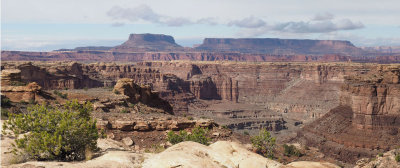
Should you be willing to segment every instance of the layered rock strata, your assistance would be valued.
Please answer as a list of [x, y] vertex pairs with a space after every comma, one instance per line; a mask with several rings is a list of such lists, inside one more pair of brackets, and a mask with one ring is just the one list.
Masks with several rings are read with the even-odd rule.
[[169, 113], [173, 113], [173, 110], [171, 106], [168, 102], [164, 100], [159, 98], [158, 93], [159, 92], [153, 92], [149, 86], [140, 86], [136, 84], [135, 84], [133, 79], [125, 78], [123, 78], [118, 80], [114, 88], [113, 92], [117, 94], [122, 94], [128, 96], [128, 102], [134, 103], [135, 104], [139, 102], [141, 102], [151, 107], [160, 108], [164, 110], [165, 112]]
[[386, 151], [394, 148], [400, 144], [399, 137], [400, 139], [400, 110], [399, 101], [400, 96], [399, 92], [400, 86], [399, 80], [400, 72], [400, 66], [386, 65], [388, 66], [379, 66], [374, 70], [368, 73], [346, 77], [346, 80], [342, 87], [340, 99], [340, 105], [332, 110], [321, 118], [306, 126], [303, 131], [298, 132], [299, 139], [305, 139], [305, 143], [310, 145], [319, 147], [326, 154], [348, 162], [353, 163], [362, 157], [371, 157], [382, 151]]

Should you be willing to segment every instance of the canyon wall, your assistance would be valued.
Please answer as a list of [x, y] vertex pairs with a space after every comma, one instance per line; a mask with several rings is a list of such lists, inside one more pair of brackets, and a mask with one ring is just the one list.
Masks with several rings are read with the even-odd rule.
[[365, 157], [371, 157], [380, 152], [392, 149], [399, 145], [400, 132], [400, 85], [399, 81], [400, 73], [400, 65], [377, 65], [375, 69], [371, 69], [371, 71], [357, 74], [345, 77], [345, 82], [341, 85], [340, 100], [340, 104], [325, 115], [308, 125], [304, 127], [304, 129], [298, 133], [298, 139], [303, 140], [306, 144], [320, 148], [325, 154], [347, 162], [353, 163], [360, 158]]
[[181, 114], [188, 112], [188, 107], [194, 100], [219, 100], [237, 103], [242, 103], [258, 105], [263, 105], [266, 109], [284, 113], [297, 114], [289, 116], [294, 119], [305, 120], [317, 118], [339, 104], [339, 94], [340, 86], [344, 80], [344, 76], [365, 72], [373, 69], [373, 65], [338, 63], [317, 63], [313, 64], [295, 63], [246, 63], [224, 62], [140, 62], [133, 64], [99, 63], [86, 64], [72, 63], [41, 63], [37, 62], [31, 63], [4, 63], [2, 67], [20, 69], [24, 82], [36, 82], [45, 89], [70, 89], [100, 87], [112, 87], [119, 78], [130, 78], [140, 85], [148, 85], [160, 94], [160, 97], [170, 102], [174, 107], [174, 112]]

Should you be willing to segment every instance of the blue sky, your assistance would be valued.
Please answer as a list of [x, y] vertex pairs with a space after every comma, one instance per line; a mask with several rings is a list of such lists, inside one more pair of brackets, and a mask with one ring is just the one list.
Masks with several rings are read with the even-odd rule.
[[1, 0], [1, 50], [47, 51], [62, 48], [73, 48], [79, 46], [115, 46], [125, 41], [130, 33], [149, 33], [166, 34], [174, 36], [177, 43], [186, 46], [201, 43], [205, 37], [260, 38], [292, 38], [349, 40], [357, 46], [400, 46], [400, 0], [354, 0], [350, 2], [346, 0], [279, 0], [173, 0], [54, 0]]

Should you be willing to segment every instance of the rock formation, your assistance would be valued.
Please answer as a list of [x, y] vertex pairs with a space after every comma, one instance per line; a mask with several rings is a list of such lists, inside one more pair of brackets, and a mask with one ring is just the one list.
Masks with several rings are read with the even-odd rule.
[[139, 86], [135, 84], [133, 79], [125, 78], [123, 78], [118, 80], [114, 88], [113, 92], [117, 94], [121, 94], [125, 95], [129, 97], [128, 102], [134, 103], [135, 104], [139, 102], [141, 102], [149, 106], [163, 109], [165, 112], [169, 113], [173, 113], [171, 105], [169, 103], [162, 99], [160, 99], [157, 92], [152, 92], [151, 88], [148, 86]]
[[180, 51], [184, 48], [175, 43], [175, 39], [171, 36], [160, 34], [130, 34], [128, 41], [127, 41], [122, 44], [111, 49], [112, 51], [125, 52], [133, 52], [154, 51]]
[[400, 144], [399, 140], [400, 136], [399, 130], [400, 126], [399, 85], [400, 67], [388, 65], [389, 66], [378, 66], [377, 69], [367, 73], [355, 75], [347, 77], [345, 82], [342, 87], [340, 99], [340, 105], [319, 119], [303, 128], [305, 129], [299, 132], [298, 137], [303, 138], [308, 145], [317, 146], [326, 154], [347, 162], [353, 163], [362, 157], [371, 157], [375, 155], [379, 152], [386, 151], [394, 148]]
[[194, 49], [201, 50], [224, 52], [231, 52], [254, 53], [263, 53], [281, 55], [297, 55], [306, 54], [313, 55], [336, 54], [340, 54], [357, 56], [361, 55], [363, 51], [359, 48], [355, 47], [352, 43], [348, 41], [328, 40], [309, 40], [287, 39], [259, 38], [244, 38], [240, 39], [226, 38], [206, 38], [201, 45]]
[[2, 70], [1, 73], [1, 94], [10, 99], [10, 101], [14, 102], [18, 102], [25, 101], [25, 102], [38, 101], [42, 102], [44, 100], [42, 96], [41, 86], [39, 86], [36, 82], [32, 82], [27, 84], [21, 81], [21, 71], [17, 69], [10, 69], [6, 70]]

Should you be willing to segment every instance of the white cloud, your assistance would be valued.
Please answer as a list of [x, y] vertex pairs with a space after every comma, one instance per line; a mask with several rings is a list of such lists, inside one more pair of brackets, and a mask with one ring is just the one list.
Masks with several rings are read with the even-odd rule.
[[143, 21], [151, 23], [167, 25], [168, 26], [182, 26], [186, 25], [193, 24], [193, 22], [187, 18], [181, 17], [171, 17], [166, 15], [162, 15], [155, 12], [154, 12], [152, 8], [147, 5], [143, 4], [133, 8], [124, 8], [119, 6], [115, 6], [110, 9], [107, 13], [107, 15], [116, 20], [125, 21], [129, 21], [132, 23], [134, 23], [138, 21]]
[[312, 20], [316, 21], [331, 20], [334, 18], [334, 15], [328, 12], [324, 12], [326, 13], [320, 13], [316, 14]]
[[266, 28], [275, 31], [287, 32], [298, 33], [324, 33], [343, 30], [352, 30], [357, 29], [364, 28], [364, 25], [360, 22], [352, 22], [351, 20], [347, 19], [342, 19], [344, 20], [334, 21], [327, 20], [323, 21], [310, 21], [306, 22], [302, 21], [298, 22], [291, 22], [281, 23], [274, 25], [270, 28]]
[[257, 28], [262, 27], [266, 25], [266, 22], [263, 20], [259, 18], [257, 18], [253, 16], [251, 16], [238, 20], [234, 20], [228, 23], [229, 26], [234, 26], [246, 28]]

